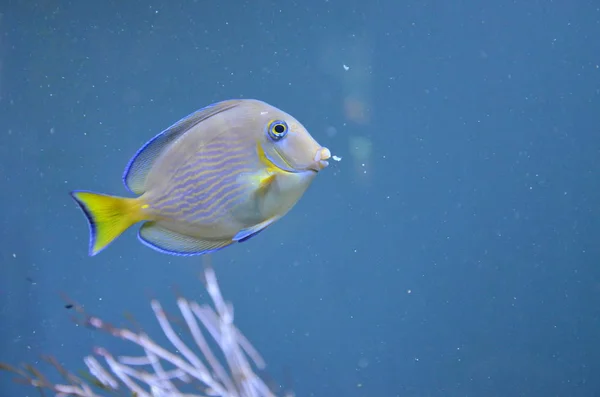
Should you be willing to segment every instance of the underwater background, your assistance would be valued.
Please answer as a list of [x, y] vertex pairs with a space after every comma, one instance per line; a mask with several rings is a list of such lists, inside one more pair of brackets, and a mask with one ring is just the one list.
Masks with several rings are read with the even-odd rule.
[[[82, 189], [125, 195], [120, 174], [141, 145], [180, 118], [211, 103], [232, 98], [259, 98], [296, 116], [319, 142], [343, 159], [324, 170], [290, 214], [253, 239], [211, 255], [224, 296], [235, 305], [236, 323], [268, 362], [268, 375], [300, 396], [599, 396], [600, 388], [600, 2], [596, 1], [323, 1], [29, 1], [4, 0], [0, 10], [0, 361], [38, 363], [42, 354], [50, 354], [71, 370], [83, 369], [82, 357], [98, 344], [118, 352], [121, 344], [105, 335], [74, 325], [60, 293], [84, 305], [89, 312], [119, 324], [127, 311], [150, 333], [161, 332], [147, 302], [154, 297], [173, 309], [174, 288], [190, 299], [208, 300], [200, 279], [201, 257], [174, 257], [157, 253], [137, 242], [135, 226], [96, 257], [88, 257], [88, 226], [68, 191]], [[12, 383], [12, 375], [0, 372], [0, 397], [35, 396], [37, 390]]]

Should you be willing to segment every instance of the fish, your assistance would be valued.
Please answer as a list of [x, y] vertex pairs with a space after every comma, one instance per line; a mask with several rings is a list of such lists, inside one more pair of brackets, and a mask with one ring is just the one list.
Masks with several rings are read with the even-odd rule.
[[137, 197], [123, 197], [83, 190], [76, 190], [69, 192], [86, 217], [89, 228], [89, 256], [95, 256], [133, 225], [143, 222], [138, 231], [138, 238], [144, 245], [163, 253], [182, 256], [200, 255], [220, 250], [234, 243], [247, 241], [275, 223], [290, 211], [305, 193], [319, 172], [328, 166], [331, 153], [329, 149], [320, 145], [297, 119], [276, 107], [256, 99], [234, 99], [214, 103], [183, 118], [154, 137], [141, 147], [126, 166], [122, 179], [127, 190]]

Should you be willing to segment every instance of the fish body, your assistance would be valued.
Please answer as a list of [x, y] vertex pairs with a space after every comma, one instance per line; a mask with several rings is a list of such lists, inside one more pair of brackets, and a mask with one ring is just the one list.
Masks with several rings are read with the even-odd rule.
[[161, 252], [177, 255], [199, 255], [217, 250], [236, 242], [242, 242], [257, 234], [286, 214], [300, 199], [319, 171], [327, 166], [331, 155], [328, 149], [321, 146], [296, 119], [281, 110], [262, 101], [248, 99], [223, 101], [209, 106], [191, 114], [159, 134], [143, 146], [130, 161], [125, 170], [123, 180], [128, 190], [138, 196], [134, 198], [117, 197], [84, 191], [70, 192], [86, 215], [90, 228], [90, 255], [97, 254], [128, 228], [137, 222], [144, 222], [137, 235], [143, 243]]

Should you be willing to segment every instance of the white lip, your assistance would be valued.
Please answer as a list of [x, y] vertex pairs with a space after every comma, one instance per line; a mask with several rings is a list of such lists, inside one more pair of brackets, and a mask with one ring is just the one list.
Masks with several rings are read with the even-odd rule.
[[329, 149], [324, 147], [321, 147], [316, 153], [314, 159], [315, 170], [317, 171], [321, 170], [325, 168], [330, 164], [327, 160], [331, 158], [331, 153]]

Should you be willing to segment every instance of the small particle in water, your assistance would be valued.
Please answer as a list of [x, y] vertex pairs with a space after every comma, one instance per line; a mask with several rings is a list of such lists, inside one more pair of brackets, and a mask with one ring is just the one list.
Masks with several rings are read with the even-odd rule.
[[338, 161], [338, 162], [342, 160], [342, 157], [341, 157], [334, 155], [333, 154], [332, 158], [334, 161]]
[[350, 67], [344, 64], [343, 63], [343, 67], [345, 71], [347, 71], [351, 68]]

